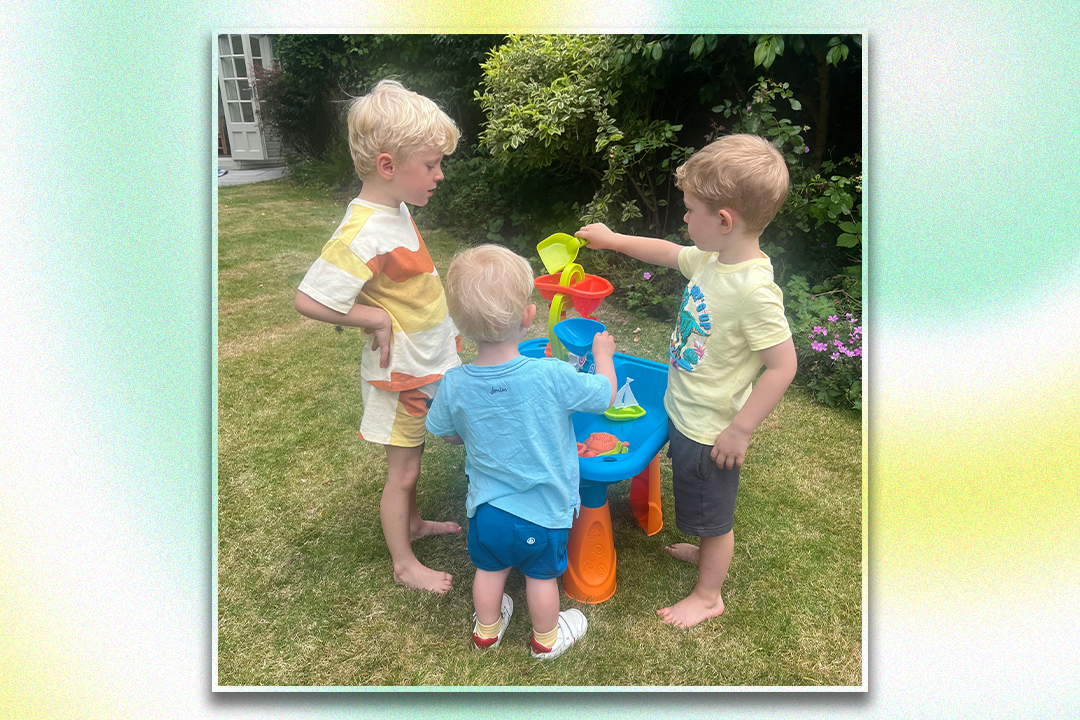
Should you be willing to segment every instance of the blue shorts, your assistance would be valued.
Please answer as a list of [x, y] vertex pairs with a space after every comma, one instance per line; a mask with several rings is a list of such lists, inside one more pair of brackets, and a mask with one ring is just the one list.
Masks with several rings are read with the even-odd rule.
[[527, 577], [535, 579], [551, 579], [562, 575], [567, 566], [567, 544], [569, 528], [548, 529], [527, 521], [488, 504], [478, 505], [474, 517], [470, 519], [467, 535], [468, 552], [473, 564], [479, 569], [491, 572], [497, 572], [510, 567], [518, 567]]

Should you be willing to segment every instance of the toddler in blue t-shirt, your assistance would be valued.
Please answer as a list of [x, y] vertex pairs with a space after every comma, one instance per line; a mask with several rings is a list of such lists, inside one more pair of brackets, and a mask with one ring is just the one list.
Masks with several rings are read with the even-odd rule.
[[585, 615], [575, 609], [560, 612], [557, 578], [567, 567], [567, 534], [580, 503], [578, 461], [571, 414], [578, 411], [601, 413], [611, 405], [617, 387], [613, 361], [616, 341], [606, 332], [595, 335], [592, 348], [596, 375], [579, 373], [565, 361], [521, 357], [517, 347], [537, 312], [530, 302], [534, 278], [528, 262], [502, 246], [484, 245], [459, 253], [446, 273], [445, 289], [450, 315], [461, 333], [478, 344], [476, 360], [446, 373], [427, 416], [427, 430], [466, 447], [468, 550], [476, 569], [473, 591], [475, 613], [473, 641], [477, 649], [498, 646], [514, 609], [511, 598], [502, 591], [511, 568], [518, 566], [526, 577], [526, 593], [533, 631], [531, 641], [533, 658], [556, 658], [587, 630]]

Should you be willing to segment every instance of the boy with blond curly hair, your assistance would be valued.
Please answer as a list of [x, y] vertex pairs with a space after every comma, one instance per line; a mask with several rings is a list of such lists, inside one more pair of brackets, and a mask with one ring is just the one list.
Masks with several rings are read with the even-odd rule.
[[380, 521], [393, 564], [393, 580], [407, 587], [444, 594], [452, 588], [452, 575], [423, 566], [413, 552], [411, 542], [427, 535], [461, 532], [458, 523], [426, 521], [418, 513], [416, 497], [425, 437], [425, 415], [443, 374], [459, 364], [460, 337], [448, 311], [438, 273], [406, 205], [425, 206], [442, 177], [441, 160], [454, 151], [460, 134], [454, 122], [433, 101], [408, 90], [395, 81], [384, 80], [351, 105], [348, 115], [349, 143], [355, 169], [363, 184], [359, 195], [349, 203], [344, 218], [300, 284], [294, 303], [297, 311], [310, 318], [337, 325], [363, 328], [373, 340], [362, 352], [360, 372], [363, 413], [358, 436], [384, 446], [387, 460], [387, 477], [380, 503]]
[[595, 335], [592, 346], [596, 375], [579, 373], [568, 363], [549, 358], [521, 357], [517, 347], [536, 314], [536, 306], [530, 303], [534, 277], [527, 261], [500, 245], [481, 245], [458, 254], [447, 271], [446, 290], [451, 315], [464, 335], [478, 343], [475, 361], [446, 373], [427, 418], [428, 430], [466, 448], [468, 551], [475, 566], [473, 646], [482, 650], [500, 645], [513, 611], [513, 601], [502, 591], [511, 568], [518, 566], [526, 577], [526, 596], [532, 623], [531, 650], [533, 658], [553, 660], [587, 631], [586, 617], [577, 609], [561, 611], [557, 577], [566, 570], [568, 532], [580, 503], [578, 461], [571, 414], [578, 411], [602, 413], [610, 406], [617, 388], [613, 360], [615, 341], [606, 331]]
[[[664, 240], [616, 234], [602, 224], [586, 225], [576, 233], [596, 249], [613, 249], [645, 262], [680, 270], [688, 280], [669, 347], [669, 369], [665, 405], [669, 418], [669, 456], [672, 462], [676, 525], [682, 533], [700, 538], [699, 545], [680, 543], [664, 548], [672, 557], [699, 565], [698, 580], [691, 594], [674, 605], [657, 610], [666, 623], [687, 628], [724, 612], [721, 590], [734, 552], [733, 522], [739, 475], [751, 435], [779, 401], [796, 373], [796, 357], [779, 287], [775, 284], [770, 259], [760, 251], [759, 236], [781, 207], [788, 193], [789, 176], [784, 158], [766, 139], [751, 135], [730, 135], [716, 140], [696, 153], [676, 171], [676, 184], [683, 192], [689, 236], [695, 247], [684, 247]], [[753, 382], [763, 364], [766, 370]]]

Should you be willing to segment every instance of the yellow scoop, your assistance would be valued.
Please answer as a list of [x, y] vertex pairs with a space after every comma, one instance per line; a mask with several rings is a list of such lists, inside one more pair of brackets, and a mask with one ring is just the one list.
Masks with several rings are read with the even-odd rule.
[[555, 273], [560, 271], [575, 260], [580, 247], [586, 244], [586, 240], [577, 238], [564, 233], [556, 233], [541, 241], [537, 246], [538, 254], [548, 273]]

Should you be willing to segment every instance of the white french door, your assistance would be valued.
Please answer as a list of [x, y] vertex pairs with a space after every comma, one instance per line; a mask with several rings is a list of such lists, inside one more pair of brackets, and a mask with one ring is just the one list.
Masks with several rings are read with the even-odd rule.
[[265, 143], [259, 121], [259, 115], [251, 77], [253, 67], [269, 65], [271, 61], [270, 39], [266, 36], [239, 34], [223, 34], [218, 36], [218, 81], [219, 95], [225, 114], [226, 130], [231, 151], [231, 157], [235, 160], [266, 160]]

